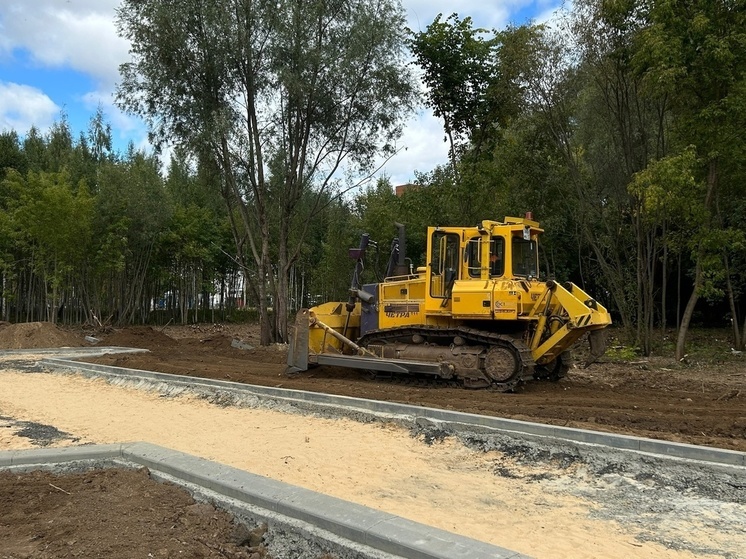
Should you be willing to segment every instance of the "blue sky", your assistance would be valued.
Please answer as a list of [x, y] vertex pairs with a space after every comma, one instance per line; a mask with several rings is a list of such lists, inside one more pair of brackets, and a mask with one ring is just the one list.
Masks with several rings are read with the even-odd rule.
[[[137, 148], [148, 149], [146, 128], [138, 119], [122, 113], [113, 105], [113, 95], [118, 79], [118, 66], [128, 60], [128, 43], [116, 35], [114, 15], [120, 0], [0, 0], [0, 130], [15, 130], [22, 136], [34, 125], [44, 133], [64, 112], [76, 136], [87, 129], [91, 116], [100, 105], [112, 129], [116, 149], [123, 151], [130, 140]], [[424, 29], [440, 13], [447, 15], [456, 11], [461, 17], [471, 16], [477, 26], [500, 29], [509, 23], [522, 23], [530, 19], [545, 21], [560, 6], [561, 0], [402, 0], [411, 29]], [[423, 107], [408, 123], [400, 143], [408, 148], [388, 162], [383, 170], [396, 185], [413, 179], [415, 170], [425, 172], [446, 161], [446, 145], [443, 141], [442, 124]]]

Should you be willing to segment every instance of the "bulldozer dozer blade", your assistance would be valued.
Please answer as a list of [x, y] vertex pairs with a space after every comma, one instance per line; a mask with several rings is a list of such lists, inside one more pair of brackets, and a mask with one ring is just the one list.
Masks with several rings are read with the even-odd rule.
[[308, 370], [309, 319], [309, 309], [301, 309], [297, 314], [292, 334], [290, 338], [286, 374], [292, 374]]
[[589, 333], [588, 337], [590, 348], [590, 352], [588, 358], [585, 363], [585, 367], [587, 367], [598, 360], [605, 353], [607, 346], [606, 336], [604, 330], [594, 330]]
[[395, 359], [389, 360], [376, 357], [343, 355], [325, 353], [312, 356], [313, 361], [318, 364], [375, 371], [388, 372], [402, 374], [427, 374], [444, 378], [453, 378], [453, 370], [445, 363], [424, 362], [416, 361]]

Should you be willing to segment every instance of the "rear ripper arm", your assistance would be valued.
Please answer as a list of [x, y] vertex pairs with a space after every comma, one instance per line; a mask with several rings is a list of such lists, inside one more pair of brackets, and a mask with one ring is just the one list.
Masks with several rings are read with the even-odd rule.
[[573, 283], [567, 282], [564, 287], [553, 280], [547, 280], [546, 289], [534, 306], [527, 318], [537, 322], [529, 344], [533, 357], [537, 364], [544, 364], [552, 361], [570, 348], [586, 333], [590, 333], [591, 357], [587, 364], [601, 356], [605, 350], [605, 341], [601, 330], [611, 324], [611, 318], [606, 308]]

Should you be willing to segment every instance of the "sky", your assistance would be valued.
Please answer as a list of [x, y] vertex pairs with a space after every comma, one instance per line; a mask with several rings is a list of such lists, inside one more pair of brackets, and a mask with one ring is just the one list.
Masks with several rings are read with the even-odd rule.
[[[116, 150], [124, 151], [130, 141], [139, 149], [149, 150], [145, 125], [136, 117], [122, 113], [114, 104], [114, 92], [119, 79], [118, 66], [129, 60], [129, 44], [117, 35], [114, 19], [119, 0], [0, 0], [0, 131], [14, 130], [23, 136], [33, 125], [43, 133], [65, 114], [75, 137], [87, 130], [90, 119], [99, 106], [103, 109], [105, 118], [111, 125]], [[409, 27], [415, 31], [424, 30], [438, 14], [458, 13], [460, 18], [471, 17], [476, 27], [499, 30], [511, 23], [521, 24], [529, 20], [546, 21], [560, 6], [562, 0], [402, 0]], [[393, 184], [404, 184], [414, 179], [414, 171], [427, 172], [447, 161], [447, 146], [443, 140], [443, 125], [426, 107], [421, 107], [408, 121], [399, 145], [405, 148], [385, 164], [380, 173], [389, 177]]]

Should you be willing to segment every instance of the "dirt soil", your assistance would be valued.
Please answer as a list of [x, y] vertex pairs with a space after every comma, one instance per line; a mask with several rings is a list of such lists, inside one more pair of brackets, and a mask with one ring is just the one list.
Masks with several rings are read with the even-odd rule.
[[[358, 370], [319, 367], [294, 377], [285, 376], [286, 346], [259, 347], [258, 328], [249, 326], [200, 325], [159, 329], [144, 327], [117, 330], [100, 336], [100, 344], [145, 348], [151, 353], [106, 356], [90, 360], [99, 363], [160, 372], [225, 380], [243, 383], [329, 393], [531, 421], [746, 451], [746, 355], [733, 354], [728, 347], [727, 333], [723, 331], [703, 332], [697, 342], [708, 348], [708, 356], [693, 355], [681, 364], [663, 356], [619, 362], [607, 356], [587, 368], [574, 368], [559, 382], [529, 382], [515, 393], [505, 394], [489, 390], [469, 390], [458, 388], [407, 385], [386, 380], [371, 380]], [[250, 350], [232, 347], [234, 339], [253, 346]]]
[[37, 322], [12, 324], [5, 322], [0, 322], [0, 349], [22, 349], [68, 347], [77, 347], [88, 345], [85, 341], [85, 336], [80, 333], [62, 329], [51, 323], [45, 322]]
[[234, 524], [230, 515], [206, 503], [196, 503], [186, 491], [172, 484], [157, 482], [149, 478], [147, 470], [108, 469], [62, 475], [41, 471], [24, 474], [0, 471], [0, 559], [38, 558], [87, 558], [102, 557], [128, 559], [134, 557], [166, 558], [173, 557], [185, 558], [260, 559], [269, 557], [261, 541], [266, 528], [258, 527], [252, 531], [240, 524]]

